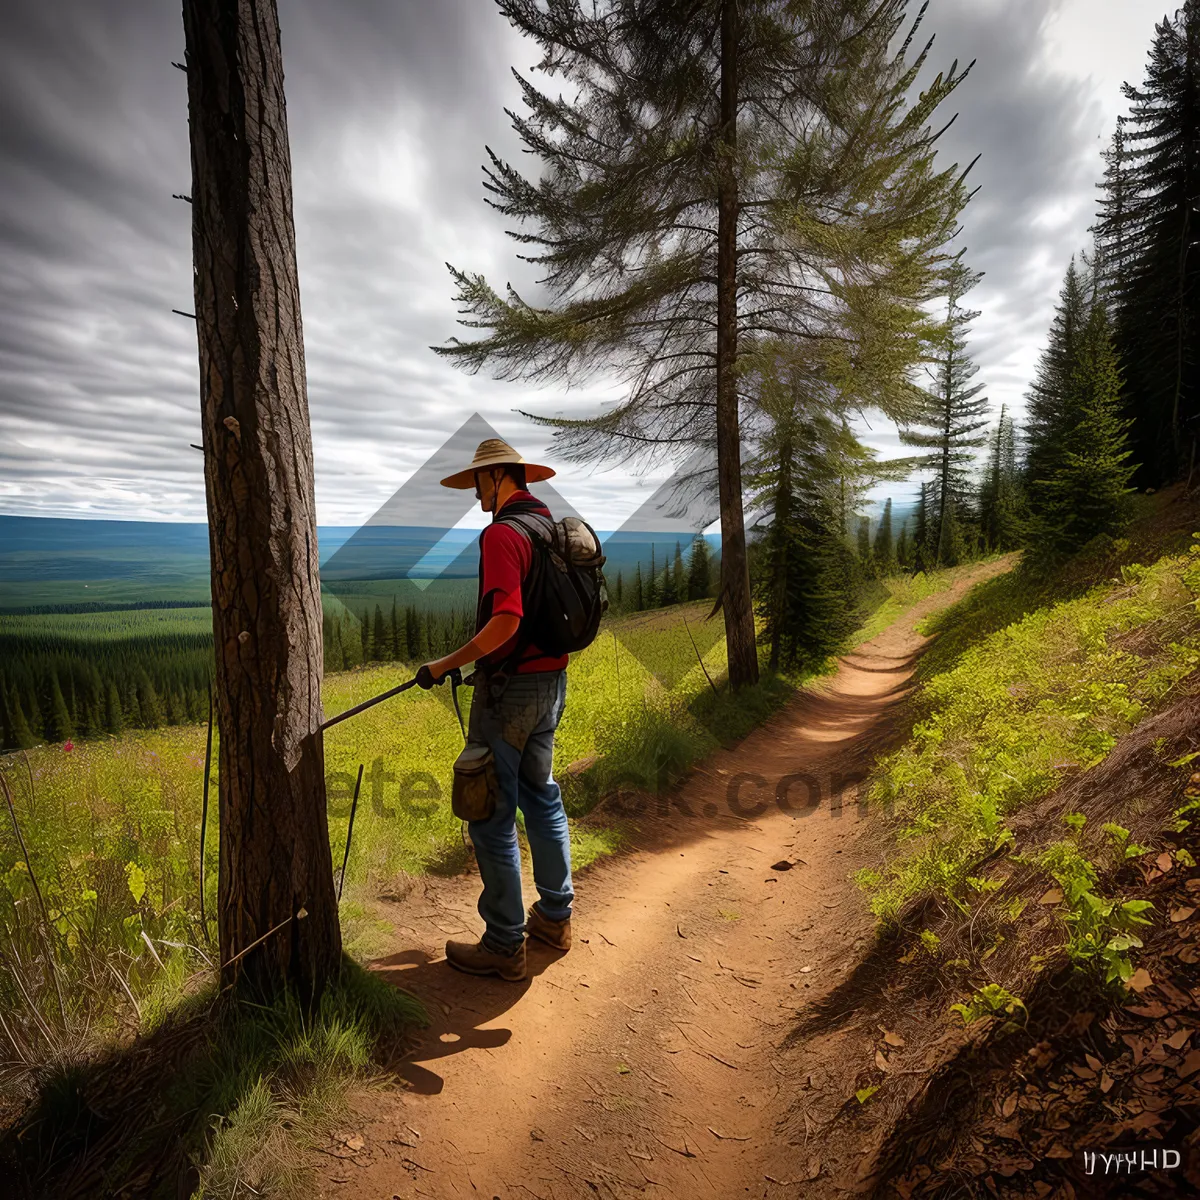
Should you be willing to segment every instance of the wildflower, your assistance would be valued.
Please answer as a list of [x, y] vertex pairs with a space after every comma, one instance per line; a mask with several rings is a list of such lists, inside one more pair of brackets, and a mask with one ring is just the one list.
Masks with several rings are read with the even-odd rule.
[[68, 741], [64, 743], [63, 748], [64, 752], [71, 752], [74, 747], [72, 741]]

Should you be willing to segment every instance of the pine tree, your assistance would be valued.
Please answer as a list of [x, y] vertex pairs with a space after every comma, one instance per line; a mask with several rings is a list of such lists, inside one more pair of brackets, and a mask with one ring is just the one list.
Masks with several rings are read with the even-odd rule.
[[696, 535], [692, 542], [689, 558], [687, 590], [688, 598], [692, 600], [702, 599], [709, 595], [711, 584], [711, 558], [707, 540], [701, 532]]
[[1119, 370], [1106, 308], [1097, 296], [1081, 334], [1076, 366], [1072, 377], [1060, 445], [1044, 472], [1029, 484], [1032, 516], [1030, 551], [1038, 556], [1075, 552], [1097, 535], [1118, 533], [1128, 520], [1131, 472], [1127, 435], [1131, 422], [1121, 416]]
[[[217, 923], [221, 989], [268, 1004], [287, 989], [303, 1012], [311, 1012], [342, 966], [342, 946], [329, 840], [321, 720], [321, 606], [311, 442], [296, 260], [291, 174], [276, 0], [182, 0], [191, 159], [193, 306], [198, 342], [203, 461], [211, 543], [211, 577], [217, 722], [219, 846]], [[253, 642], [236, 656], [227, 651], [245, 631], [246, 612], [252, 612]]]
[[759, 397], [759, 409], [770, 424], [758, 440], [749, 475], [755, 507], [764, 511], [765, 532], [756, 547], [755, 589], [772, 671], [820, 662], [837, 649], [847, 632], [854, 605], [849, 594], [842, 560], [843, 534], [836, 498], [840, 493], [839, 471], [843, 465], [837, 454], [838, 426], [826, 416], [808, 417], [801, 413], [795, 390], [766, 387]]
[[364, 663], [371, 661], [370, 643], [370, 623], [368, 610], [364, 608], [362, 614], [360, 621], [360, 633], [362, 661]]
[[146, 729], [156, 728], [164, 724], [165, 718], [161, 701], [151, 679], [145, 670], [141, 669], [138, 673], [137, 694], [139, 709], [140, 727]]
[[860, 515], [857, 523], [856, 540], [858, 560], [864, 574], [868, 578], [872, 578], [876, 575], [875, 564], [872, 549], [869, 517], [865, 515]]
[[405, 620], [406, 661], [412, 664], [424, 661], [421, 654], [420, 637], [420, 625], [417, 609], [415, 605], [406, 606]]
[[11, 743], [13, 747], [20, 749], [29, 749], [38, 744], [38, 740], [35, 736], [28, 722], [21, 704], [19, 693], [14, 687], [10, 700]]
[[1103, 191], [1097, 223], [1091, 229], [1095, 239], [1097, 265], [1100, 269], [1098, 288], [1101, 296], [1109, 306], [1117, 306], [1124, 282], [1135, 268], [1136, 239], [1132, 225], [1136, 190], [1129, 168], [1129, 151], [1124, 127], [1127, 117], [1118, 117], [1117, 127], [1109, 147], [1104, 153], [1105, 168], [1103, 181], [1098, 185]]
[[51, 740], [57, 742], [65, 742], [75, 737], [75, 727], [63, 694], [57, 672], [52, 670], [50, 680], [50, 712]]
[[912, 564], [915, 573], [926, 572], [933, 569], [935, 556], [931, 542], [931, 528], [929, 495], [933, 484], [929, 481], [922, 481], [919, 486], [919, 494], [912, 548]]
[[633, 588], [632, 605], [634, 611], [643, 611], [646, 607], [645, 596], [640, 561], [635, 566], [635, 574]]
[[1134, 421], [1130, 439], [1142, 486], [1159, 487], [1192, 471], [1200, 428], [1200, 255], [1194, 250], [1200, 221], [1196, 200], [1200, 195], [1200, 0], [1185, 0], [1180, 8], [1156, 27], [1143, 87], [1123, 86], [1132, 109], [1125, 121], [1121, 147], [1120, 198], [1110, 184], [1098, 235], [1106, 250], [1119, 242], [1125, 259], [1122, 275], [1112, 292], [1116, 300], [1116, 335], [1125, 386], [1125, 411]]
[[673, 565], [673, 589], [676, 600], [686, 599], [686, 581], [681, 544], [677, 539]]
[[996, 429], [990, 440], [989, 454], [980, 494], [980, 525], [984, 546], [990, 551], [1007, 551], [1019, 547], [1023, 536], [1023, 491], [1017, 459], [1015, 433], [1012, 420], [1002, 406]]
[[673, 574], [669, 566], [665, 566], [660, 574], [657, 592], [658, 606], [663, 607], [668, 607], [674, 604], [677, 598], [674, 589]]
[[896, 556], [897, 566], [902, 570], [908, 571], [911, 561], [911, 551], [909, 539], [908, 525], [906, 521], [901, 527], [896, 543]]
[[615, 587], [615, 608], [619, 610], [623, 607], [623, 577], [622, 572], [618, 570]]
[[1025, 435], [1025, 475], [1027, 482], [1051, 472], [1064, 433], [1073, 426], [1070, 410], [1073, 381], [1077, 369], [1081, 334], [1087, 318], [1086, 281], [1082, 278], [1073, 257], [1070, 263], [1053, 319], [1046, 349], [1042, 352], [1034, 381], [1027, 399]]
[[895, 573], [897, 564], [892, 527], [892, 500], [889, 496], [885, 503], [873, 544], [873, 556], [876, 571], [880, 577], [887, 577]]
[[828, 375], [890, 407], [911, 400], [906, 374], [932, 331], [924, 308], [967, 193], [958, 168], [935, 172], [933, 114], [966, 74], [952, 67], [919, 94], [913, 86], [929, 50], [906, 60], [916, 26], [904, 40], [905, 0], [831, 0], [828, 4], [781, 5], [772, 0], [622, 0], [602, 7], [577, 0], [503, 0], [504, 15], [543, 49], [540, 71], [566, 77], [572, 97], [554, 97], [521, 80], [529, 115], [512, 117], [525, 148], [542, 160], [532, 181], [492, 154], [486, 185], [497, 209], [520, 224], [513, 235], [534, 249], [549, 303], [533, 308], [512, 289], [502, 298], [482, 277], [451, 269], [466, 326], [487, 331], [482, 340], [438, 348], [471, 370], [490, 367], [503, 377], [570, 380], [617, 365], [632, 383], [625, 400], [591, 421], [548, 418], [568, 459], [626, 458], [662, 446], [715, 447], [722, 540], [721, 586], [731, 685], [753, 684], [758, 672], [744, 530], [738, 378], [740, 353], [764, 338], [783, 338], [822, 362]]
[[330, 622], [329, 639], [325, 657], [325, 668], [327, 673], [340, 672], [345, 669], [345, 658], [343, 646], [343, 639], [342, 624], [340, 616], [334, 616]]
[[647, 609], [653, 609], [659, 607], [661, 602], [658, 591], [659, 584], [655, 560], [655, 547], [651, 542], [650, 553], [650, 567], [647, 575], [645, 587], [645, 605]]
[[982, 276], [967, 267], [959, 255], [948, 273], [948, 306], [945, 344], [932, 386], [924, 395], [920, 412], [900, 433], [903, 443], [931, 450], [920, 464], [932, 470], [934, 487], [928, 499], [927, 528], [934, 565], [952, 565], [958, 561], [962, 547], [962, 525], [970, 511], [972, 451], [987, 440], [979, 431], [986, 427], [987, 398], [980, 395], [982, 385], [969, 383], [979, 370], [967, 353], [967, 337], [970, 325], [979, 312], [963, 308], [960, 302]]
[[387, 661], [390, 657], [385, 620], [380, 605], [375, 606], [374, 623], [373, 653], [372, 658], [376, 661]]

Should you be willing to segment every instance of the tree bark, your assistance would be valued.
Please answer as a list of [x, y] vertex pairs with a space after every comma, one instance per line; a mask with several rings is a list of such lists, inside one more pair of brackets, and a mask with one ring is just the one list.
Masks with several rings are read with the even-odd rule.
[[758, 682], [759, 675], [743, 512], [739, 420], [736, 370], [737, 348], [737, 230], [739, 201], [736, 162], [738, 94], [738, 0], [723, 0], [721, 22], [720, 131], [718, 173], [716, 419], [718, 485], [722, 540], [721, 581], [730, 684], [735, 689]]
[[219, 756], [219, 938], [223, 982], [270, 997], [289, 985], [310, 1003], [340, 966], [341, 944], [326, 815], [320, 688], [323, 669], [322, 625], [311, 445], [296, 260], [281, 51], [275, 0], [183, 0], [191, 148], [195, 310], [198, 331], [203, 442], [211, 560]]
[[793, 438], [791, 426], [793, 416], [790, 412], [786, 418], [788, 426], [780, 447], [780, 465], [774, 504], [773, 523], [775, 527], [777, 556], [773, 565], [775, 576], [773, 583], [773, 608], [769, 660], [769, 669], [773, 672], [778, 671], [781, 657], [782, 630], [786, 616], [790, 568], [788, 549], [791, 523]]

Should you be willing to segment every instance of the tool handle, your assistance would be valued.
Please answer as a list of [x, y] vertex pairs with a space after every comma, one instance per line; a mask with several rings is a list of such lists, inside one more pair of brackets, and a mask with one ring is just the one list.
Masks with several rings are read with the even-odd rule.
[[348, 718], [358, 714], [375, 705], [413, 687], [418, 681], [414, 678], [373, 698], [340, 713], [326, 721], [320, 726], [318, 732], [322, 732]]

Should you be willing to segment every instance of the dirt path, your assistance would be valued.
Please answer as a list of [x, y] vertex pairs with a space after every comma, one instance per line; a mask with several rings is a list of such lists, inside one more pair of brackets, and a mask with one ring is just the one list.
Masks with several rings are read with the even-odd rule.
[[631, 851], [596, 867], [578, 880], [574, 949], [566, 956], [531, 947], [529, 980], [519, 985], [462, 976], [440, 962], [443, 937], [478, 930], [475, 878], [419, 881], [394, 910], [399, 934], [410, 947], [378, 962], [376, 968], [423, 1000], [435, 1022], [399, 1070], [409, 1088], [361, 1097], [349, 1143], [321, 1181], [326, 1196], [540, 1198], [660, 1196], [688, 1198], [828, 1196], [853, 1183], [853, 1149], [826, 1143], [806, 1114], [805, 1095], [826, 1115], [854, 1096], [857, 1059], [866, 1064], [879, 1034], [848, 1027], [824, 1039], [788, 1039], [798, 1020], [851, 971], [874, 926], [850, 874], [873, 855], [853, 784], [898, 737], [897, 709], [921, 646], [914, 624], [1008, 564], [982, 564], [947, 593], [919, 605], [735, 748], [715, 755], [672, 796], [667, 811], [646, 814]]

